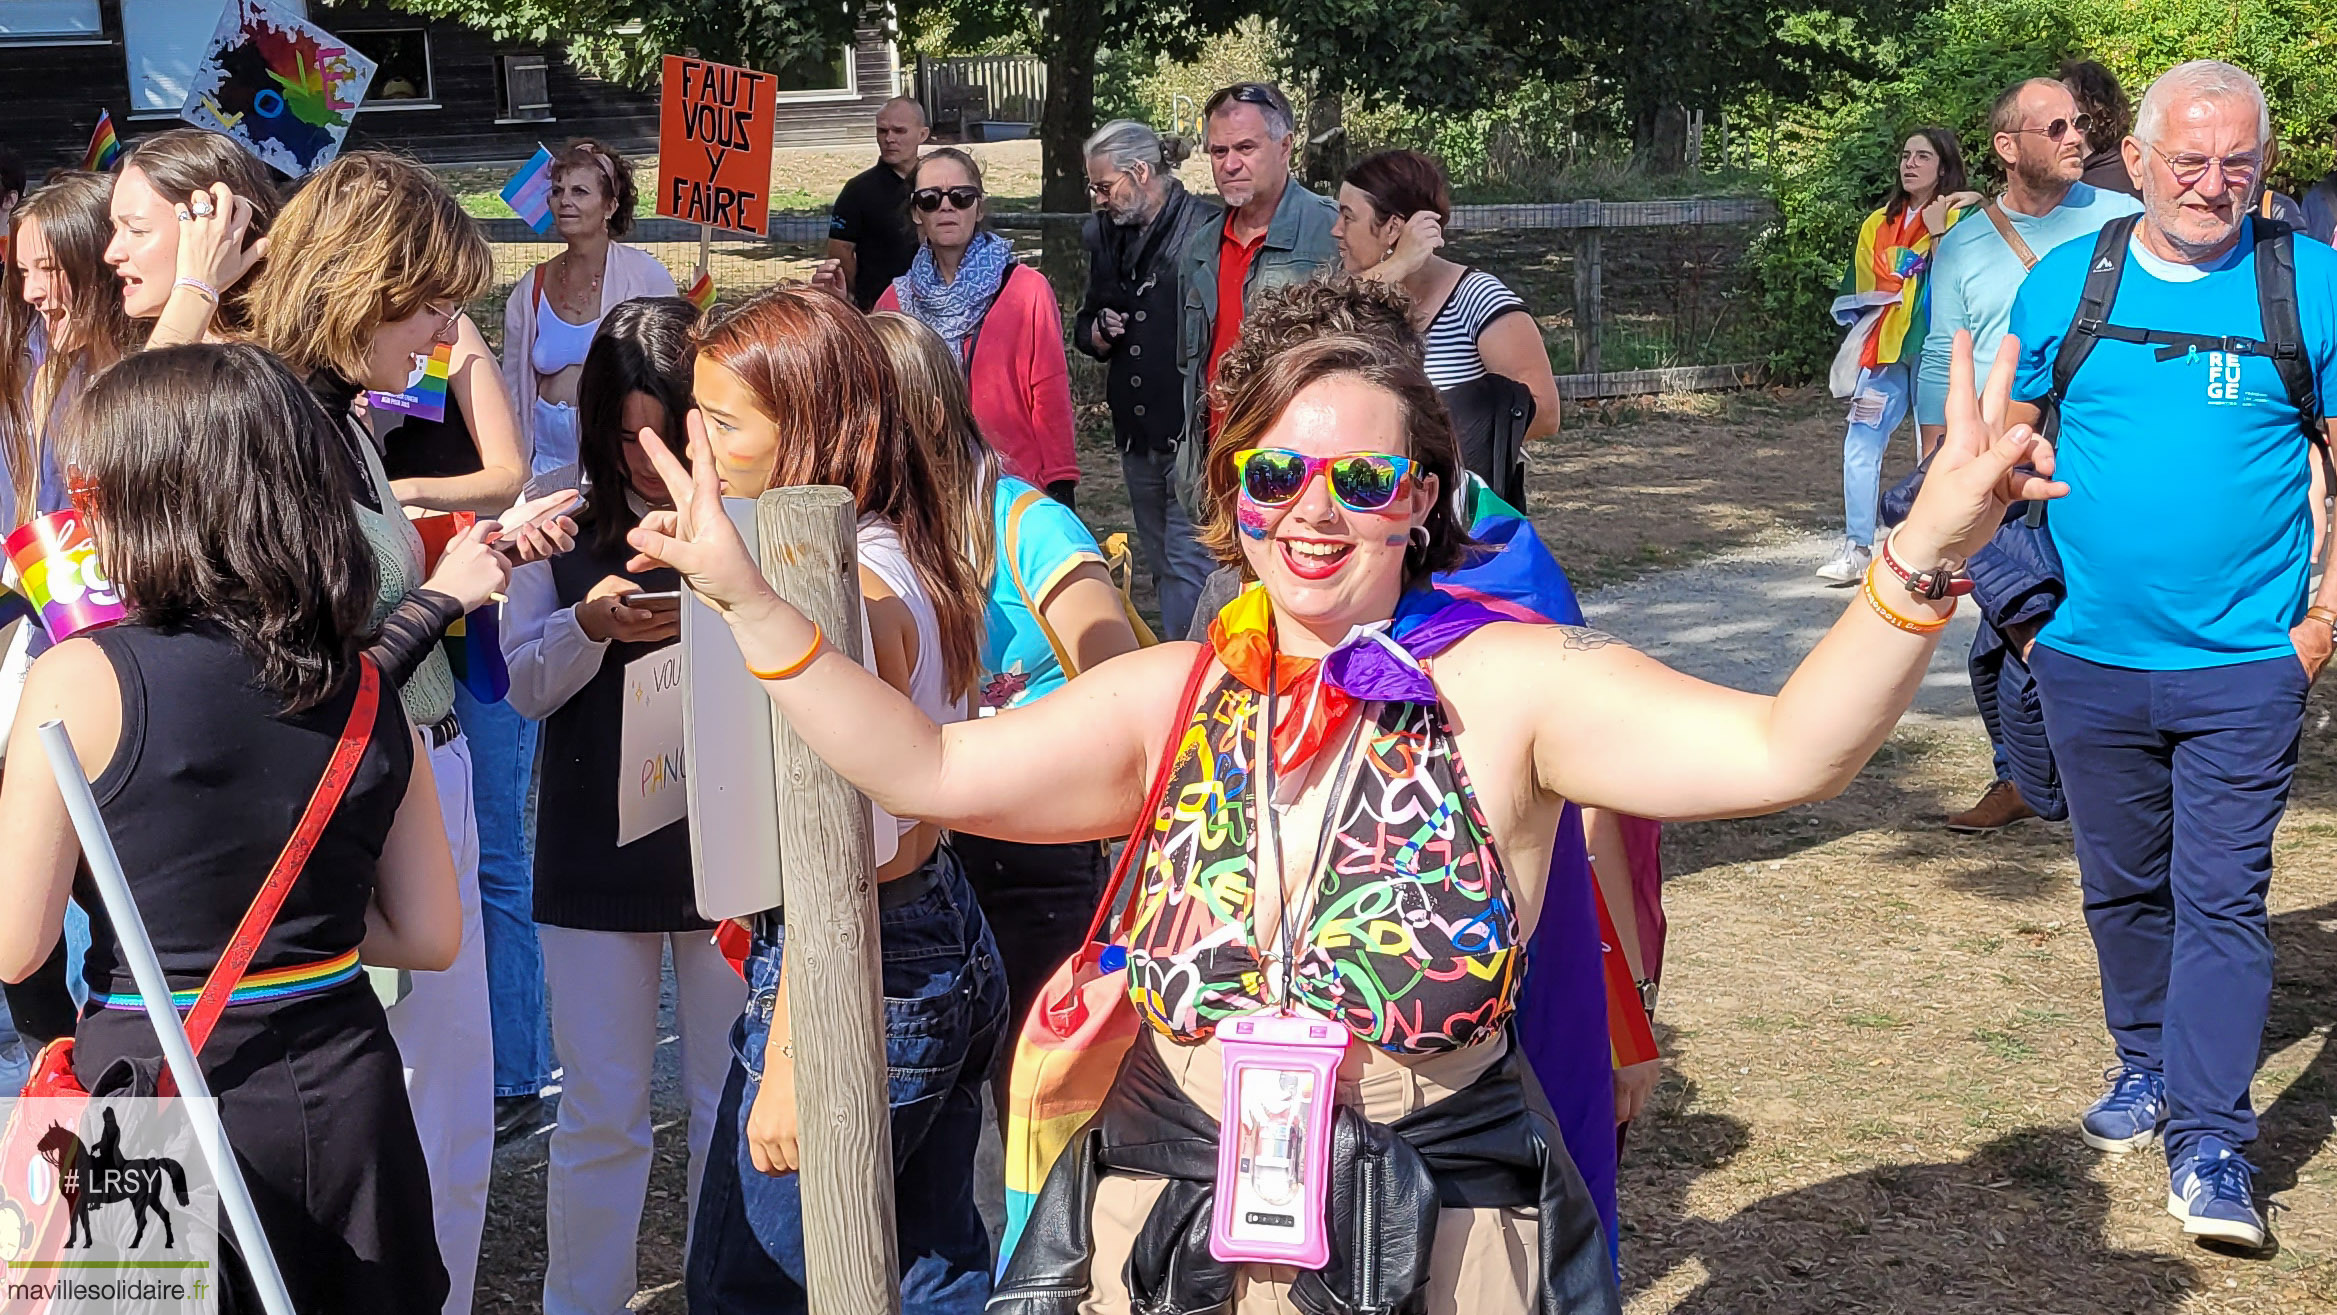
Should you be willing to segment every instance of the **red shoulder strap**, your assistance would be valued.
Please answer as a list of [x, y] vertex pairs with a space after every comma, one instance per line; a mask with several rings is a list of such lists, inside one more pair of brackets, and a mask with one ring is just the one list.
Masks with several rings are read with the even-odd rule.
[[1202, 682], [1214, 656], [1213, 647], [1204, 643], [1180, 695], [1176, 717], [1172, 724], [1168, 749], [1158, 760], [1144, 810], [1140, 813], [1096, 908], [1084, 943], [1094, 943], [1115, 905], [1128, 871], [1145, 844], [1147, 833], [1152, 830], [1177, 756], [1176, 749], [1196, 706]]
[[[186, 1018], [185, 1025], [191, 1050], [199, 1053], [273, 923], [291, 889], [350, 784], [372, 736], [380, 694], [380, 677], [371, 659], [359, 655], [359, 688], [338, 744], [299, 821]], [[168, 1069], [160, 1077], [159, 1092], [167, 1097], [176, 1089]]]

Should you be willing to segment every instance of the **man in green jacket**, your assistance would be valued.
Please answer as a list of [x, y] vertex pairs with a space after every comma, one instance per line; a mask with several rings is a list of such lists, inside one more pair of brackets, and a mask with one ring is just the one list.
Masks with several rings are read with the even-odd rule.
[[1179, 259], [1183, 303], [1177, 365], [1183, 374], [1187, 417], [1177, 456], [1178, 495], [1189, 514], [1195, 514], [1202, 464], [1214, 420], [1205, 399], [1220, 357], [1237, 340], [1243, 316], [1260, 296], [1337, 266], [1337, 248], [1331, 232], [1337, 217], [1336, 203], [1293, 182], [1291, 175], [1296, 119], [1288, 98], [1272, 84], [1249, 82], [1221, 88], [1205, 105], [1205, 142], [1217, 190], [1226, 207], [1223, 222], [1195, 233]]

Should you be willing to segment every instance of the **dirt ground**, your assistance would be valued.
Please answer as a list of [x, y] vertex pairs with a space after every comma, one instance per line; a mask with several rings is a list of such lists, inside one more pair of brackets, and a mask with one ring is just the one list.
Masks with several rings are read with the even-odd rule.
[[[1630, 1315], [1738, 1312], [2304, 1312], [2337, 1309], [2337, 1047], [2337, 760], [2327, 689], [2312, 702], [2294, 801], [2279, 838], [2272, 898], [2277, 984], [2255, 1096], [2264, 1134], [2252, 1151], [2279, 1243], [2268, 1255], [2240, 1256], [2188, 1244], [2164, 1213], [2165, 1167], [2156, 1153], [2098, 1157], [2077, 1140], [2074, 1117], [2095, 1095], [2108, 1050], [2066, 827], [2030, 822], [1993, 837], [1952, 836], [1936, 819], [1973, 798], [1989, 779], [1985, 744], [1972, 717], [1910, 718], [1841, 798], [1768, 818], [1670, 827], [1666, 840], [1670, 937], [1658, 1031], [1669, 1060], [1653, 1110], [1633, 1131], [1622, 1174], [1625, 1289]], [[1570, 414], [1564, 434], [1533, 449], [1530, 508], [1545, 537], [1586, 591], [1837, 528], [1839, 404], [1807, 391], [1670, 399]], [[543, 1139], [500, 1156], [481, 1271], [480, 1311], [536, 1310], [542, 1265]], [[668, 1083], [659, 1098], [659, 1158], [643, 1228], [640, 1311], [681, 1312], [682, 1132]], [[1089, 410], [1081, 511], [1100, 533], [1126, 526], [1116, 467]], [[1601, 618], [1630, 639], [1629, 608]]]

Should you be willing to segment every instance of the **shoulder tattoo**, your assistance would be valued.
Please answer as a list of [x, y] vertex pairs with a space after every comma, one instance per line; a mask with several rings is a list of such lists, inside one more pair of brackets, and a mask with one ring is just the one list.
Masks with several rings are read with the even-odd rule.
[[1590, 626], [1562, 625], [1557, 627], [1564, 647], [1571, 651], [1589, 651], [1613, 647], [1630, 647], [1626, 642], [1611, 634]]

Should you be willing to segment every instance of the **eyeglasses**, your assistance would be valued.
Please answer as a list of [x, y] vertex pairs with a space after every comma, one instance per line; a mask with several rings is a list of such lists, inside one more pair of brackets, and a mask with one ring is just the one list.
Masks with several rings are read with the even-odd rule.
[[1129, 176], [1126, 170], [1114, 174], [1106, 181], [1099, 183], [1090, 181], [1087, 185], [1088, 192], [1098, 202], [1108, 201], [1119, 185], [1120, 181]]
[[2053, 140], [2061, 140], [2073, 130], [2080, 135], [2090, 133], [2094, 125], [2092, 115], [2080, 113], [2072, 118], [2056, 118], [2043, 128], [2020, 128], [2012, 130], [2016, 133], [2044, 135]]
[[2193, 152], [2171, 155], [2153, 144], [2149, 144], [2152, 151], [2165, 160], [2179, 185], [2187, 189], [2203, 181], [2210, 168], [2217, 169], [2225, 186], [2237, 189], [2249, 188], [2264, 165], [2262, 156], [2254, 154], [2240, 154], [2228, 156], [2209, 156]]
[[956, 210], [971, 210], [984, 194], [981, 188], [969, 185], [946, 188], [919, 188], [912, 195], [912, 202], [919, 211], [929, 213], [939, 211], [945, 199]]
[[1385, 510], [1405, 492], [1414, 463], [1410, 458], [1381, 453], [1352, 453], [1330, 458], [1316, 457], [1286, 449], [1258, 448], [1235, 452], [1233, 461], [1242, 492], [1255, 504], [1276, 508], [1295, 502], [1317, 475], [1328, 471], [1330, 492], [1348, 510], [1366, 514]]

